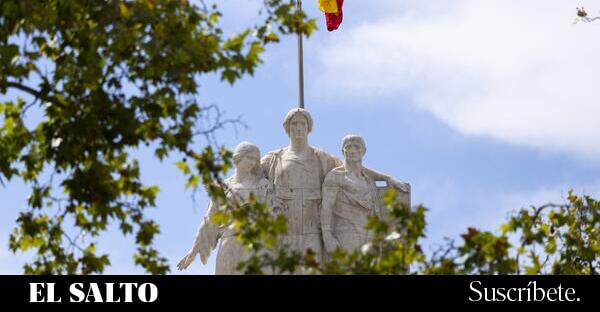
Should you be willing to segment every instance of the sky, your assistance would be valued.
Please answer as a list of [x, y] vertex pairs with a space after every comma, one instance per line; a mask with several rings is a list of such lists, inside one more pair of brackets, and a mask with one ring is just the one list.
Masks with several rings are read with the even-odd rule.
[[[575, 7], [584, 6], [591, 15], [600, 15], [600, 5], [597, 1], [547, 0], [518, 1], [514, 0], [408, 0], [344, 1], [344, 23], [338, 31], [329, 33], [325, 29], [323, 15], [316, 9], [316, 1], [303, 1], [307, 14], [317, 19], [320, 29], [305, 42], [306, 107], [316, 121], [308, 142], [340, 157], [341, 138], [350, 132], [364, 136], [367, 146], [365, 165], [412, 184], [412, 203], [428, 207], [426, 250], [433, 247], [445, 237], [456, 238], [470, 226], [495, 231], [511, 212], [523, 207], [551, 202], [562, 203], [568, 191], [600, 197], [600, 94], [597, 77], [600, 72], [600, 23], [574, 25]], [[207, 104], [216, 104], [231, 117], [240, 116], [248, 127], [226, 128], [217, 133], [218, 142], [230, 148], [245, 140], [253, 142], [265, 153], [289, 144], [281, 123], [286, 112], [297, 105], [296, 37], [284, 37], [280, 44], [269, 47], [258, 70], [232, 87], [213, 77], [202, 78], [199, 94]], [[191, 246], [198, 225], [206, 209], [207, 199], [205, 192], [197, 193], [194, 202], [191, 191], [184, 189], [185, 179], [175, 166], [176, 159], [157, 161], [150, 150], [140, 149], [134, 153], [141, 163], [143, 181], [160, 187], [156, 208], [148, 212], [161, 226], [161, 234], [156, 239], [156, 247], [169, 261], [172, 274], [213, 274], [215, 253], [205, 266], [197, 260], [184, 272], [177, 271], [175, 265]], [[31, 259], [31, 253], [11, 253], [7, 247], [8, 238], [19, 212], [26, 207], [28, 188], [16, 179], [0, 187], [0, 274], [19, 274], [23, 264]], [[104, 272], [110, 274], [142, 274], [143, 270], [133, 264], [134, 237], [123, 238], [114, 226], [99, 239], [99, 251], [109, 253], [112, 265]], [[219, 0], [224, 26], [229, 33], [256, 21], [261, 0]], [[0, 99], [13, 99], [23, 94], [11, 91]]]

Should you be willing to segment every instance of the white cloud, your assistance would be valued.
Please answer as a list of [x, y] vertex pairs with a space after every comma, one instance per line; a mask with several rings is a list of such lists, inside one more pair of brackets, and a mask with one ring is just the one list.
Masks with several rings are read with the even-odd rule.
[[[600, 71], [600, 23], [573, 25], [575, 6], [587, 3], [555, 0], [508, 1], [504, 0], [461, 0], [452, 1], [382, 1], [387, 13], [366, 23], [346, 24], [342, 33], [322, 39], [329, 44], [319, 45], [320, 74], [314, 86], [322, 96], [346, 94], [350, 98], [375, 101], [376, 96], [408, 96], [415, 105], [430, 112], [448, 125], [465, 134], [491, 137], [515, 144], [527, 145], [546, 150], [567, 151], [588, 159], [598, 158], [600, 154], [600, 88], [598, 82]], [[593, 13], [592, 8], [600, 9], [600, 4], [587, 0], [589, 13]]]

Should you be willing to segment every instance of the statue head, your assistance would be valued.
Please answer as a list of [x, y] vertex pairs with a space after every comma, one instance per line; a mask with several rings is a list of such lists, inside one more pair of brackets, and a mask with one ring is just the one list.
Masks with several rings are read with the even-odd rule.
[[295, 108], [290, 110], [285, 117], [283, 124], [286, 134], [291, 138], [303, 138], [305, 139], [312, 130], [313, 126], [313, 122], [312, 118], [310, 114], [307, 110], [300, 108]]
[[346, 160], [355, 161], [361, 161], [366, 153], [366, 145], [364, 139], [358, 135], [350, 134], [345, 136], [342, 140], [342, 152], [344, 155]]
[[258, 173], [260, 169], [260, 151], [258, 147], [254, 144], [250, 142], [245, 141], [238, 144], [235, 149], [233, 153], [233, 161], [237, 171]]

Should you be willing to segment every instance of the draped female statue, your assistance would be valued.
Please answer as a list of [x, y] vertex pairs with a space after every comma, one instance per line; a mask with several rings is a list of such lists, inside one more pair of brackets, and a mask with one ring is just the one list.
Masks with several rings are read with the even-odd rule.
[[[218, 242], [221, 241], [217, 255], [215, 274], [222, 275], [242, 274], [235, 269], [238, 263], [248, 259], [249, 254], [245, 247], [236, 240], [236, 232], [232, 225], [219, 227], [211, 223], [211, 216], [220, 208], [216, 201], [211, 200], [206, 213], [196, 235], [192, 248], [181, 260], [177, 265], [180, 270], [186, 269], [199, 253], [202, 264], [206, 264], [212, 250], [216, 248]], [[253, 194], [258, 201], [267, 203], [269, 190], [269, 181], [263, 177], [260, 167], [260, 152], [257, 146], [248, 142], [242, 142], [234, 149], [233, 160], [236, 173], [225, 181], [227, 199], [234, 201], [238, 204], [242, 204], [248, 201], [250, 194]]]

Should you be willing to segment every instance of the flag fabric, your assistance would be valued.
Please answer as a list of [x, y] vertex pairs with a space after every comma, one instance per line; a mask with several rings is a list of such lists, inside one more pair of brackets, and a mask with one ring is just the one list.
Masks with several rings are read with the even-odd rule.
[[342, 23], [343, 17], [343, 11], [342, 9], [344, 0], [318, 0], [319, 9], [325, 13], [327, 27], [328, 31], [333, 31], [339, 28], [340, 24]]
[[324, 13], [337, 13], [338, 11], [337, 0], [318, 0], [318, 6], [320, 10]]

